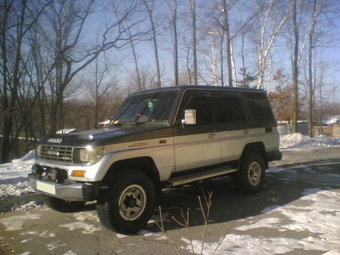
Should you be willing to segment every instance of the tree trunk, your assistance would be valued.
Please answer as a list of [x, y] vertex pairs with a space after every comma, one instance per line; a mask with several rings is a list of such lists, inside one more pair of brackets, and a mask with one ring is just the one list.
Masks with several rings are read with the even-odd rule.
[[178, 43], [177, 24], [177, 0], [174, 0], [174, 4], [173, 21], [174, 40], [174, 69], [175, 81], [175, 85], [178, 85], [179, 83], [179, 69], [178, 50]]
[[[151, 7], [145, 2], [147, 1], [143, 0], [143, 2], [147, 10], [151, 27], [152, 37], [153, 47], [155, 56], [155, 60], [157, 75], [157, 82], [156, 87], [159, 88], [161, 87], [161, 78], [160, 69], [159, 58], [158, 47], [156, 31], [155, 23], [153, 17], [153, 7], [149, 8]], [[154, 5], [154, 1], [153, 4], [151, 5]]]
[[313, 38], [315, 29], [316, 17], [315, 19], [316, 5], [317, 0], [313, 0], [313, 8], [311, 14], [311, 22], [312, 22], [308, 37], [309, 41], [308, 58], [308, 78], [309, 104], [309, 108], [308, 129], [308, 133], [309, 137], [314, 137], [314, 111], [315, 113], [314, 104], [314, 100], [315, 102], [314, 95], [313, 80], [312, 69], [313, 63], [312, 59], [313, 55]]
[[292, 0], [292, 13], [293, 17], [294, 37], [294, 46], [293, 65], [292, 69], [293, 79], [293, 94], [294, 92], [293, 99], [293, 106], [292, 125], [292, 130], [294, 133], [298, 132], [298, 111], [299, 113], [298, 104], [298, 59], [299, 39], [299, 35], [297, 21], [297, 11], [296, 0]]
[[197, 33], [196, 20], [196, 0], [188, 0], [190, 1], [192, 20], [192, 37], [193, 35], [192, 42], [193, 60], [193, 81], [194, 85], [198, 85], [198, 75], [197, 56], [197, 38], [196, 31]]
[[233, 86], [232, 77], [232, 64], [231, 45], [231, 41], [229, 25], [229, 17], [228, 13], [227, 4], [226, 0], [223, 1], [224, 11], [224, 26], [226, 39], [227, 53], [227, 59], [228, 77], [228, 86]]

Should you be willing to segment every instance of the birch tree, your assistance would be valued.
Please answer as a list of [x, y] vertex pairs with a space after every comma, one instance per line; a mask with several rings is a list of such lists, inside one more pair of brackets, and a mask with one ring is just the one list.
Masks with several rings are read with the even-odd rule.
[[[209, 8], [212, 10], [205, 15], [213, 18], [205, 22], [211, 25], [209, 25], [205, 28], [207, 36], [204, 38], [209, 38], [209, 40], [215, 44], [210, 44], [213, 49], [219, 50], [219, 77], [221, 86], [235, 86], [237, 83], [237, 61], [234, 50], [233, 43], [241, 37], [241, 47], [242, 65], [244, 70], [246, 70], [244, 52], [245, 40], [244, 40], [248, 32], [253, 25], [253, 21], [255, 17], [256, 13], [252, 12], [246, 12], [242, 2], [236, 1], [231, 1], [221, 0], [223, 1], [214, 0]], [[225, 82], [224, 70], [227, 69], [227, 81]], [[230, 16], [236, 11], [237, 15]], [[213, 55], [210, 59], [214, 60]], [[236, 47], [234, 48], [238, 49], [240, 48]]]
[[[227, 0], [223, 0], [221, 1], [215, 1], [215, 5], [216, 5], [220, 13], [216, 16], [214, 18], [222, 29], [222, 34], [221, 32], [222, 38], [221, 43], [223, 43], [225, 37], [226, 48], [226, 52], [228, 81], [227, 85], [229, 86], [233, 86], [232, 65], [232, 53], [231, 49], [232, 49], [231, 45], [232, 41], [230, 30], [229, 17], [229, 11], [234, 4], [233, 0], [227, 3]], [[221, 60], [222, 62], [223, 60], [223, 53], [221, 50]], [[223, 71], [223, 63], [221, 62], [221, 72]], [[222, 82], [224, 80], [222, 73], [221, 74], [222, 78]], [[224, 85], [224, 82], [221, 84]]]
[[267, 67], [268, 57], [273, 46], [285, 22], [289, 16], [289, 12], [287, 7], [285, 1], [277, 0], [264, 1], [260, 0], [253, 0], [254, 7], [256, 8], [256, 13], [258, 14], [259, 26], [259, 30], [255, 33], [259, 35], [257, 39], [258, 43], [258, 73], [258, 77], [257, 88], [261, 88], [263, 85], [265, 72]]
[[[307, 80], [308, 88], [308, 108], [309, 112], [308, 117], [308, 134], [310, 137], [314, 137], [314, 127], [315, 119], [314, 121], [315, 111], [315, 104], [316, 80], [316, 72], [313, 68], [313, 60], [316, 56], [317, 53], [318, 43], [322, 37], [327, 37], [326, 30], [321, 28], [322, 32], [320, 31], [316, 31], [318, 25], [323, 27], [323, 23], [327, 22], [328, 23], [332, 22], [332, 16], [329, 7], [333, 4], [327, 0], [311, 0], [310, 23], [308, 27], [307, 33], [308, 41], [308, 76]], [[324, 71], [319, 73], [320, 79], [322, 79], [324, 75]], [[320, 20], [322, 16], [326, 17], [323, 22]], [[321, 91], [323, 84], [323, 82], [319, 85]], [[324, 70], [321, 66], [319, 69]], [[331, 24], [327, 24], [328, 27]], [[324, 47], [328, 47], [325, 44]], [[321, 100], [322, 103], [322, 97]]]

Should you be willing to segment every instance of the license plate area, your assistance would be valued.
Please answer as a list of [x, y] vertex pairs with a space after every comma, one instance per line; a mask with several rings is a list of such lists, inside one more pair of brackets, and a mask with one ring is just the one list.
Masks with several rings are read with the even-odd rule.
[[46, 193], [55, 195], [56, 194], [56, 190], [54, 185], [52, 184], [50, 184], [38, 181], [37, 184], [37, 190], [41, 191]]

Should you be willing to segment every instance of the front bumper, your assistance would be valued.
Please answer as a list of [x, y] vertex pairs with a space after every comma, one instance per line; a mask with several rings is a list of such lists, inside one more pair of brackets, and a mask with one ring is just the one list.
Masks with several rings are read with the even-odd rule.
[[66, 184], [51, 182], [43, 180], [35, 177], [32, 173], [28, 175], [28, 181], [31, 187], [38, 192], [43, 194], [48, 195], [69, 201], [91, 201], [96, 200], [99, 194], [100, 185], [99, 182], [83, 183], [78, 183]]

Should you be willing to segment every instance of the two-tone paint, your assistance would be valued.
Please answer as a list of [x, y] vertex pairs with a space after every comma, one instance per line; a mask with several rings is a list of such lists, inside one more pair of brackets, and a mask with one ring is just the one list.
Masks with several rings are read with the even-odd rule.
[[[45, 137], [40, 140], [39, 145], [43, 145], [60, 147], [85, 148], [89, 146], [95, 147], [102, 146], [104, 150], [102, 157], [95, 163], [91, 165], [74, 164], [73, 162], [59, 161], [36, 158], [35, 165], [45, 169], [50, 168], [61, 169], [67, 172], [67, 179], [62, 183], [54, 183], [30, 174], [29, 179], [30, 185], [40, 192], [67, 200], [82, 200], [95, 199], [98, 191], [86, 198], [84, 192], [91, 192], [92, 185], [95, 185], [97, 190], [111, 166], [119, 162], [148, 158], [152, 161], [157, 172], [157, 181], [163, 186], [177, 178], [192, 174], [196, 170], [202, 172], [202, 176], [213, 176], [237, 171], [237, 164], [247, 146], [260, 146], [263, 150], [263, 156], [266, 161], [279, 160], [282, 155], [279, 151], [279, 137], [275, 119], [265, 122], [248, 121], [243, 123], [233, 123], [229, 125], [214, 124], [199, 128], [192, 126], [182, 126], [178, 114], [184, 93], [188, 90], [230, 91], [242, 93], [247, 90], [232, 88], [219, 88], [203, 86], [180, 86], [151, 91], [179, 91], [172, 112], [168, 122], [161, 125], [156, 124], [134, 125], [127, 127], [115, 127], [104, 129], [72, 133]], [[83, 177], [72, 176], [72, 171], [86, 171]], [[149, 93], [146, 91], [133, 94], [132, 97], [142, 93]], [[253, 93], [264, 93], [266, 92], [253, 90]], [[201, 178], [196, 173], [195, 178]]]

